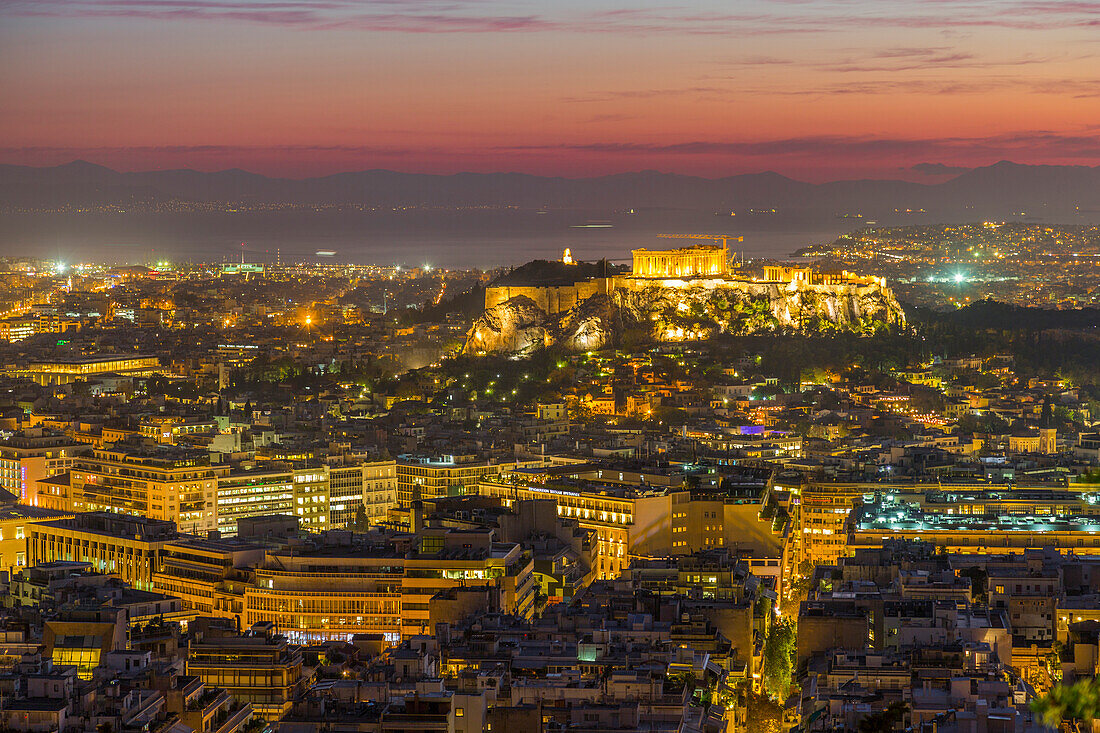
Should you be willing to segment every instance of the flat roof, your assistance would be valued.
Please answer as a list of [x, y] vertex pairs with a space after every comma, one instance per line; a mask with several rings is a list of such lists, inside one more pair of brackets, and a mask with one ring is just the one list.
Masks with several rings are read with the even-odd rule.
[[100, 354], [95, 355], [74, 357], [65, 357], [50, 359], [40, 359], [31, 363], [31, 366], [50, 365], [56, 364], [63, 365], [80, 365], [113, 362], [123, 360], [146, 359], [156, 359], [155, 355], [147, 354], [112, 354], [108, 355]]

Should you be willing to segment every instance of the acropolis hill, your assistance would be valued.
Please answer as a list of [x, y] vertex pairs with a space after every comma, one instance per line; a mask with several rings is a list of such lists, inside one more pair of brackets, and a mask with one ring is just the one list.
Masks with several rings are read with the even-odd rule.
[[739, 335], [770, 332], [820, 332], [832, 329], [868, 333], [883, 325], [904, 323], [903, 311], [883, 279], [847, 273], [818, 273], [807, 267], [767, 266], [753, 270], [731, 267], [725, 246], [695, 246], [664, 250], [634, 249], [632, 271], [620, 273], [606, 263], [575, 263], [567, 250], [561, 262], [534, 261], [493, 282], [486, 290], [485, 309], [469, 331], [465, 350], [469, 353], [505, 352], [524, 353], [548, 346], [570, 351], [594, 350], [612, 346], [704, 339], [721, 334]]

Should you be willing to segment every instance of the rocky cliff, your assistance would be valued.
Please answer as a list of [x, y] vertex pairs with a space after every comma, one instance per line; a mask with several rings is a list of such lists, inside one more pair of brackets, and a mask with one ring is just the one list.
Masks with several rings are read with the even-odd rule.
[[890, 289], [881, 285], [855, 284], [819, 285], [720, 280], [649, 280], [619, 277], [609, 292], [589, 296], [563, 312], [549, 314], [531, 298], [520, 294], [485, 310], [468, 333], [466, 352], [527, 352], [545, 347], [579, 351], [645, 343], [704, 339], [721, 334], [816, 332], [839, 330], [868, 333], [885, 324], [904, 324], [904, 313]]

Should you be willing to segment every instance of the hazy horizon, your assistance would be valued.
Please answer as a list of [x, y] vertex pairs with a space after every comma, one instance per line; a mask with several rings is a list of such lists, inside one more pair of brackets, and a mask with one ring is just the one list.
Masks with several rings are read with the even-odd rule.
[[[526, 212], [487, 212], [479, 216], [389, 217], [349, 212], [295, 212], [250, 215], [246, 217], [202, 213], [107, 215], [83, 214], [7, 214], [0, 222], [0, 256], [37, 256], [51, 260], [108, 262], [114, 264], [147, 264], [159, 261], [240, 261], [243, 241], [246, 260], [256, 262], [321, 261], [339, 263], [490, 269], [540, 259], [558, 259], [568, 246], [577, 260], [629, 260], [631, 248], [669, 246], [669, 242], [655, 236], [679, 225], [695, 228], [713, 221], [713, 217], [698, 214], [663, 223], [649, 219], [636, 223], [620, 219], [610, 228], [585, 226], [587, 212], [558, 212], [548, 215]], [[785, 219], [736, 228], [746, 241], [730, 247], [750, 258], [787, 258], [799, 247], [828, 242], [854, 226], [842, 220]], [[315, 253], [320, 250], [336, 251], [333, 257], [319, 258]]]
[[0, 4], [0, 98], [14, 101], [0, 118], [0, 162], [42, 165], [82, 157], [125, 169], [242, 168], [273, 175], [307, 176], [342, 169], [398, 168], [414, 172], [518, 170], [539, 175], [587, 176], [649, 168], [709, 176], [771, 168], [803, 181], [880, 178], [925, 162], [937, 167], [911, 172], [916, 180], [941, 180], [953, 170], [1011, 158], [1024, 163], [1069, 164], [1100, 161], [1100, 96], [1095, 93], [1100, 7], [1093, 3], [981, 0], [857, 3], [846, 0], [747, 0], [741, 3], [701, 0], [685, 5], [566, 0], [391, 0], [371, 4], [342, 0], [11, 0]]
[[951, 180], [974, 170], [1004, 164], [1032, 167], [1072, 167], [1092, 169], [1100, 168], [1100, 158], [1095, 165], [1034, 162], [1023, 163], [1009, 159], [998, 159], [972, 166], [953, 166], [942, 163], [919, 162], [907, 167], [882, 171], [881, 175], [863, 178], [840, 178], [821, 180], [799, 178], [772, 167], [765, 167], [704, 175], [680, 172], [670, 169], [635, 167], [588, 175], [548, 175], [507, 168], [492, 170], [458, 170], [447, 172], [402, 169], [398, 167], [381, 167], [363, 168], [355, 167], [337, 168], [325, 173], [295, 175], [279, 175], [239, 166], [221, 167], [181, 165], [177, 167], [142, 167], [114, 165], [100, 160], [78, 157], [42, 164], [12, 163], [0, 160], [0, 164], [37, 169], [63, 168], [83, 164], [101, 167], [119, 173], [149, 173], [190, 172], [209, 174], [240, 172], [269, 178], [299, 181], [357, 173], [380, 172], [447, 177], [465, 175], [516, 175], [574, 180], [650, 174], [665, 176], [681, 176], [711, 181], [748, 176], [777, 175], [799, 182], [815, 184], [836, 183], [864, 180], [892, 180], [928, 185], [933, 185]]

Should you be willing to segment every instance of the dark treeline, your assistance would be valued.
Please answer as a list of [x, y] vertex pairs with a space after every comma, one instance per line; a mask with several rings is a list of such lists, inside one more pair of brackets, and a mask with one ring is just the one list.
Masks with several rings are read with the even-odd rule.
[[1090, 308], [1071, 310], [1056, 310], [1023, 307], [989, 300], [983, 300], [963, 308], [946, 312], [935, 312], [925, 308], [909, 307], [905, 308], [907, 317], [911, 323], [946, 323], [974, 329], [984, 329], [1015, 330], [1088, 329], [1100, 327], [1100, 309]]
[[1074, 386], [1100, 385], [1100, 332], [1094, 324], [1100, 324], [1100, 310], [1054, 311], [1014, 307], [996, 303], [982, 302], [947, 314], [911, 308], [907, 328], [880, 330], [873, 338], [850, 333], [798, 336], [763, 335], [725, 338], [721, 342], [730, 355], [745, 353], [759, 355], [759, 372], [778, 376], [785, 389], [795, 387], [808, 370], [827, 369], [843, 374], [853, 371], [882, 372], [928, 362], [933, 356], [945, 359], [974, 356], [1012, 355], [1019, 379], [1056, 377], [1066, 379]]

